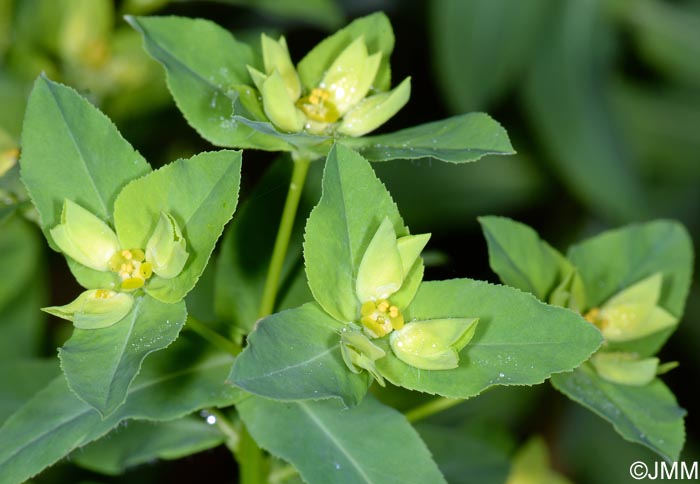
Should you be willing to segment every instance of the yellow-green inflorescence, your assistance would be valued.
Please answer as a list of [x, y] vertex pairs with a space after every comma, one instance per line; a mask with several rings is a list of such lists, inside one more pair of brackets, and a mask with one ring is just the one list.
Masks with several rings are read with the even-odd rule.
[[145, 248], [122, 248], [115, 232], [104, 221], [71, 200], [65, 200], [61, 216], [61, 222], [50, 230], [50, 234], [58, 247], [64, 254], [83, 266], [97, 271], [114, 273], [118, 279], [109, 287], [85, 291], [74, 301], [67, 305], [44, 308], [47, 312], [72, 321], [76, 327], [83, 329], [94, 329], [110, 326], [123, 318], [129, 311], [134, 302], [132, 292], [145, 286], [153, 276], [169, 279], [180, 274], [188, 257], [185, 240], [172, 216], [164, 212], [160, 216], [155, 228]]
[[673, 367], [675, 363], [659, 365], [659, 359], [654, 357], [644, 358], [634, 352], [609, 350], [607, 346], [633, 341], [672, 327], [677, 324], [678, 319], [664, 309], [659, 304], [663, 279], [661, 273], [656, 273], [632, 285], [613, 296], [601, 306], [589, 309], [584, 315], [585, 319], [599, 328], [605, 339], [606, 345], [590, 359], [590, 363], [601, 377], [614, 383], [628, 385], [645, 385], [652, 381], [655, 376]]
[[454, 368], [458, 365], [458, 353], [472, 337], [477, 320], [473, 318], [445, 318], [406, 322], [403, 314], [413, 295], [404, 292], [417, 290], [417, 284], [405, 284], [411, 272], [419, 262], [419, 257], [429, 238], [429, 234], [410, 235], [397, 238], [394, 227], [389, 219], [385, 218], [371, 240], [360, 262], [356, 283], [356, 294], [359, 305], [358, 322], [348, 324], [341, 333], [341, 348], [344, 360], [351, 371], [358, 373], [365, 369], [382, 385], [384, 380], [376, 367], [375, 361], [386, 356], [386, 352], [372, 341], [388, 336], [391, 349], [395, 356], [407, 364], [420, 369], [439, 370]]
[[305, 92], [297, 72], [291, 60], [285, 38], [273, 39], [263, 34], [261, 39], [264, 73], [248, 65], [249, 76], [261, 94], [264, 113], [276, 128], [285, 132], [307, 132], [320, 135], [337, 134], [354, 137], [361, 136], [377, 128], [397, 113], [407, 102], [410, 96], [410, 78], [405, 79], [393, 90], [385, 92], [374, 92], [373, 84], [378, 73], [382, 57], [382, 52], [370, 54], [363, 36], [356, 38], [344, 49], [332, 63], [319, 84]]

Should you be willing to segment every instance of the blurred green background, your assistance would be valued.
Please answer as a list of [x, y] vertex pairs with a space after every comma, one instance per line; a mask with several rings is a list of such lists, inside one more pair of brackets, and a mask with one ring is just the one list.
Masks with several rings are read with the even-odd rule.
[[[161, 68], [144, 53], [139, 36], [122, 19], [123, 14], [172, 14], [211, 19], [236, 33], [238, 39], [256, 41], [260, 31], [284, 33], [295, 61], [332, 30], [357, 17], [379, 9], [387, 12], [398, 38], [392, 64], [394, 80], [413, 76], [411, 102], [381, 130], [389, 131], [470, 111], [486, 111], [505, 126], [518, 154], [456, 166], [426, 160], [393, 162], [375, 165], [414, 232], [432, 231], [427, 278], [468, 277], [497, 281], [488, 268], [486, 246], [474, 217], [500, 213], [530, 224], [558, 249], [610, 227], [656, 218], [677, 218], [687, 226], [697, 246], [700, 230], [700, 3], [696, 0], [263, 0], [177, 1], [155, 0], [0, 0], [0, 264], [6, 277], [0, 278], [0, 364], [31, 357], [53, 356], [71, 327], [44, 319], [38, 307], [64, 302], [79, 292], [62, 259], [48, 250], [32, 220], [34, 215], [19, 182], [16, 161], [25, 102], [34, 78], [42, 72], [77, 89], [107, 113], [125, 136], [155, 166], [211, 147], [186, 124], [167, 92]], [[634, 460], [658, 460], [642, 447], [624, 442], [607, 423], [572, 403], [546, 384], [533, 389], [499, 388], [417, 426], [451, 482], [505, 482], [515, 452], [535, 434], [542, 437], [529, 447], [528, 459], [537, 461], [537, 445], [545, 445], [539, 466], [551, 465], [575, 483], [632, 482], [627, 470]], [[227, 452], [219, 448], [180, 461], [142, 465], [120, 477], [103, 477], [64, 462], [38, 477], [35, 482], [188, 482], [193, 479], [230, 483], [234, 466]], [[699, 401], [692, 384], [697, 381], [700, 362], [700, 300], [696, 276], [682, 324], [660, 355], [663, 361], [679, 360], [682, 365], [664, 378], [688, 412], [685, 460], [698, 460]], [[267, 153], [245, 152], [243, 198], [273, 160]], [[383, 396], [402, 409], [414, 404], [416, 396], [396, 392]], [[32, 393], [3, 396], [0, 411]], [[317, 163], [309, 183], [319, 184], [321, 166]]]

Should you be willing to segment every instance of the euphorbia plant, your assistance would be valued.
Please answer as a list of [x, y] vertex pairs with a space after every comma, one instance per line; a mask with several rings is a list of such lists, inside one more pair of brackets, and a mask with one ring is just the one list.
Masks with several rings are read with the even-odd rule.
[[[566, 394], [601, 412], [583, 385], [566, 385], [582, 375], [598, 385], [615, 384], [651, 392], [658, 390], [656, 351], [680, 316], [689, 272], [667, 268], [665, 254], [634, 252], [645, 262], [643, 274], [619, 276], [603, 251], [573, 251], [570, 261], [528, 232], [501, 244], [499, 228], [489, 240], [492, 264], [508, 287], [465, 278], [425, 281], [423, 253], [431, 234], [411, 234], [389, 192], [374, 173], [370, 161], [429, 157], [454, 163], [473, 161], [484, 155], [513, 152], [504, 130], [485, 114], [470, 114], [378, 136], [363, 136], [381, 126], [409, 100], [408, 79], [391, 89], [389, 59], [395, 39], [385, 15], [375, 14], [357, 20], [318, 44], [294, 67], [285, 38], [261, 35], [259, 49], [241, 42], [211, 22], [173, 17], [128, 19], [143, 34], [147, 50], [165, 66], [172, 94], [189, 123], [216, 146], [288, 152], [294, 167], [274, 246], [270, 242], [269, 269], [257, 293], [220, 284], [213, 292], [198, 284], [218, 239], [237, 206], [241, 152], [224, 150], [204, 153], [153, 170], [98, 110], [71, 89], [40, 76], [30, 97], [23, 134], [21, 175], [40, 217], [40, 225], [50, 246], [64, 255], [75, 278], [86, 290], [69, 304], [44, 309], [73, 323], [75, 332], [59, 351], [63, 374], [18, 408], [0, 429], [0, 475], [19, 483], [81, 446], [74, 457], [80, 465], [107, 472], [101, 451], [128, 448], [130, 431], [137, 441], [149, 433], [137, 424], [92, 444], [124, 421], [155, 420], [165, 434], [207, 425], [187, 415], [202, 410], [209, 423], [217, 423], [216, 439], [204, 435], [183, 454], [225, 442], [239, 462], [242, 483], [266, 482], [274, 457], [288, 461], [307, 482], [422, 482], [445, 481], [419, 435], [404, 416], [368, 393], [375, 381], [389, 392], [397, 387], [437, 397], [407, 415], [412, 421], [498, 386], [535, 385], [549, 378]], [[325, 159], [321, 195], [304, 224], [303, 275], [286, 265], [294, 222], [310, 162]], [[186, 305], [201, 303], [191, 290], [204, 291], [205, 306], [214, 298], [232, 300], [247, 295], [259, 311], [242, 324], [212, 325], [187, 315]], [[301, 289], [282, 304], [279, 293], [283, 270]], [[224, 251], [240, 239], [228, 236], [220, 258], [214, 263], [218, 279], [230, 277]], [[650, 446], [666, 457], [677, 457], [679, 441]], [[681, 229], [673, 227], [684, 257], [681, 265], [687, 268], [689, 251]], [[518, 271], [522, 251], [537, 246], [525, 259], [534, 266]], [[596, 277], [624, 282], [599, 291]], [[668, 277], [675, 278], [673, 298], [660, 289]], [[258, 243], [254, 229], [235, 233]], [[198, 335], [178, 336], [184, 325]], [[52, 401], [51, 412], [41, 411], [45, 401]], [[488, 227], [504, 222], [484, 219]]]

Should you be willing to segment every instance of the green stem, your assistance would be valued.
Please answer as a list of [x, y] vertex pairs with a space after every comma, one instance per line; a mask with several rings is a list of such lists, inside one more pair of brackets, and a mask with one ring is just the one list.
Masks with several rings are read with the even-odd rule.
[[302, 158], [294, 159], [293, 171], [277, 235], [274, 246], [259, 310], [259, 317], [265, 317], [273, 312], [283, 265], [286, 255], [301, 195], [310, 163], [310, 159]]
[[226, 352], [236, 356], [240, 353], [241, 349], [239, 345], [224, 337], [193, 317], [188, 315], [186, 323], [186, 326], [214, 346]]
[[442, 397], [439, 397], [405, 412], [404, 415], [409, 422], [414, 422], [418, 421], [462, 403], [465, 400]]
[[262, 451], [255, 441], [250, 435], [245, 425], [241, 425], [240, 434], [240, 438], [237, 455], [240, 472], [240, 484], [265, 484], [267, 475], [267, 467]]
[[[281, 274], [300, 200], [310, 163], [310, 159], [302, 158], [295, 158], [292, 175], [275, 242], [265, 283], [259, 311], [259, 318], [267, 316], [273, 312], [278, 291]], [[250, 435], [245, 425], [241, 425], [239, 450], [240, 484], [261, 484], [266, 482], [267, 469], [266, 464], [262, 451]]]
[[299, 474], [296, 468], [290, 465], [286, 465], [270, 473], [268, 480], [268, 484], [279, 484]]
[[214, 408], [209, 408], [204, 411], [216, 418], [216, 424], [219, 429], [226, 437], [226, 445], [234, 455], [238, 455], [240, 439], [240, 437], [238, 432], [231, 421], [220, 411]]

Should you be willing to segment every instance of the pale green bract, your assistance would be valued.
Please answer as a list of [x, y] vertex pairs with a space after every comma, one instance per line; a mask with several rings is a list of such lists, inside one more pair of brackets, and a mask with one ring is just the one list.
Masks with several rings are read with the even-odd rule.
[[89, 211], [67, 198], [64, 202], [61, 218], [61, 223], [50, 230], [51, 235], [62, 252], [84, 266], [100, 271], [107, 271], [109, 267], [109, 262], [112, 257], [119, 249], [119, 244], [116, 234], [109, 226]]
[[284, 38], [273, 39], [265, 35], [261, 36], [261, 53], [216, 24], [205, 20], [180, 17], [126, 17], [127, 21], [142, 34], [147, 52], [163, 66], [167, 74], [169, 89], [189, 124], [202, 136], [217, 146], [291, 152], [294, 156], [311, 159], [326, 157], [335, 141], [340, 140], [358, 150], [369, 160], [413, 159], [429, 157], [453, 163], [472, 162], [488, 154], [513, 154], [505, 129], [484, 113], [471, 113], [386, 134], [371, 136], [366, 135], [387, 121], [406, 103], [410, 94], [410, 79], [406, 78], [392, 90], [389, 60], [394, 46], [394, 34], [388, 18], [380, 11], [357, 19], [320, 42], [294, 67]]
[[177, 339], [187, 317], [184, 298], [191, 291], [204, 269], [224, 226], [235, 211], [240, 177], [241, 153], [232, 151], [206, 153], [170, 163], [154, 172], [146, 162], [121, 136], [112, 122], [94, 106], [72, 89], [49, 80], [42, 76], [36, 82], [29, 98], [22, 136], [21, 177], [37, 210], [41, 227], [51, 247], [66, 254], [68, 265], [79, 283], [88, 290], [67, 305], [44, 308], [51, 314], [71, 321], [75, 327], [72, 335], [59, 351], [62, 369], [72, 393], [104, 416], [117, 412], [124, 403], [134, 379], [148, 355], [165, 348]]
[[407, 324], [402, 328], [392, 333], [390, 337], [390, 344], [393, 352], [401, 360], [411, 366], [427, 370], [443, 370], [455, 368], [459, 365], [459, 353], [469, 342], [473, 337], [478, 319], [474, 318], [447, 318], [424, 321], [416, 321]]
[[673, 326], [678, 323], [678, 319], [658, 305], [663, 280], [661, 273], [656, 273], [622, 290], [603, 304], [600, 308], [593, 308], [587, 314], [587, 319], [599, 326], [606, 340], [613, 342], [622, 342], [641, 338]]
[[315, 302], [269, 316], [257, 322], [228, 379], [248, 392], [270, 399], [288, 401], [340, 398], [347, 407], [359, 404], [372, 380], [448, 397], [468, 398], [493, 385], [533, 385], [557, 372], [568, 371], [585, 361], [603, 342], [599, 331], [576, 313], [539, 302], [532, 296], [511, 288], [465, 279], [424, 283], [421, 252], [430, 234], [410, 235], [389, 193], [362, 156], [339, 143], [328, 154], [323, 179], [323, 195], [306, 222], [304, 253], [307, 281]]
[[614, 352], [597, 352], [590, 360], [591, 365], [595, 368], [599, 376], [610, 382], [625, 385], [642, 386], [651, 382], [656, 376], [659, 365], [659, 359], [655, 357], [645, 358], [640, 358], [632, 353]]
[[108, 327], [118, 322], [128, 314], [134, 302], [134, 298], [130, 294], [101, 289], [96, 290], [89, 290], [82, 293], [72, 302], [63, 306], [55, 306], [43, 308], [43, 311], [58, 317], [72, 321], [76, 328], [85, 329], [96, 329]]
[[690, 282], [693, 253], [691, 240], [684, 228], [676, 222], [662, 220], [611, 230], [571, 247], [565, 257], [540, 238], [534, 230], [520, 223], [501, 217], [481, 217], [480, 221], [488, 244], [491, 267], [505, 283], [530, 292], [552, 304], [564, 306], [585, 314], [587, 320], [598, 328], [605, 339], [604, 346], [574, 372], [557, 374], [552, 377], [552, 384], [567, 396], [609, 421], [624, 438], [647, 446], [668, 460], [677, 460], [684, 438], [683, 410], [679, 407], [673, 395], [656, 376], [676, 367], [676, 363], [660, 364], [654, 355], [673, 331], [682, 313]]
[[163, 278], [170, 279], [177, 276], [182, 270], [189, 255], [186, 249], [186, 242], [176, 222], [171, 215], [162, 211], [157, 226], [147, 244], [145, 253], [146, 259], [152, 263], [154, 273]]
[[65, 199], [60, 224], [50, 230], [50, 234], [61, 251], [78, 263], [96, 271], [117, 273], [118, 278], [106, 288], [85, 291], [75, 300], [67, 305], [44, 308], [46, 312], [58, 317], [72, 321], [77, 329], [98, 329], [107, 327], [119, 321], [128, 314], [134, 302], [133, 295], [127, 294], [146, 285], [153, 274], [165, 279], [174, 278], [181, 272], [188, 257], [185, 240], [176, 222], [171, 215], [162, 212], [154, 230], [146, 245], [146, 250], [121, 248], [118, 236], [108, 225], [93, 214], [70, 200]]
[[265, 73], [250, 65], [247, 66], [250, 76], [261, 95], [264, 112], [273, 125], [282, 131], [291, 133], [305, 131], [317, 135], [332, 136], [335, 132], [348, 136], [361, 136], [379, 127], [395, 114], [407, 103], [410, 96], [410, 79], [403, 80], [393, 91], [370, 94], [382, 60], [382, 52], [369, 53], [364, 36], [357, 37], [343, 49], [331, 64], [318, 84], [305, 92], [291, 60], [285, 38], [281, 37], [276, 41], [262, 33], [261, 42]]

